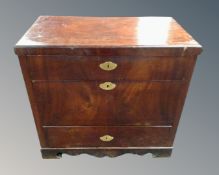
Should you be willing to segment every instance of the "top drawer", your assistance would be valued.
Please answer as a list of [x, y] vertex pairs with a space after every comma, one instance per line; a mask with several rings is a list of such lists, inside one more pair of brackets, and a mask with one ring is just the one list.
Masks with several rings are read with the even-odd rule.
[[28, 56], [28, 60], [30, 71], [31, 79], [34, 80], [135, 80], [139, 81], [150, 80], [182, 80], [187, 79], [190, 75], [190, 71], [194, 64], [194, 59], [189, 57], [131, 57], [125, 56], [121, 57], [115, 56], [110, 57], [86, 56], [62, 56], [58, 55], [48, 56], [40, 56]]

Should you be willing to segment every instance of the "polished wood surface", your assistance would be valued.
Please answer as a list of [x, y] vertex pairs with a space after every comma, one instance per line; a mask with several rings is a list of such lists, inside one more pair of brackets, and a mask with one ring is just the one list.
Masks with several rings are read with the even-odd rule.
[[184, 82], [149, 82], [151, 83], [143, 82], [116, 82], [116, 88], [110, 91], [106, 91], [99, 88], [100, 82], [64, 82], [66, 83], [58, 82], [46, 82], [42, 83], [34, 83], [33, 86], [39, 113], [42, 120], [43, 125], [70, 126], [79, 126], [83, 125], [92, 126], [98, 125], [102, 126], [121, 125], [155, 125], [159, 126], [172, 125], [173, 119], [176, 115], [178, 110], [181, 109], [180, 102], [182, 98], [185, 94], [184, 89], [188, 84]]
[[[198, 54], [202, 51], [201, 45], [196, 42], [174, 19], [169, 17], [97, 17], [41, 16], [36, 21], [15, 46], [15, 52], [18, 56], [30, 101], [40, 141], [43, 158], [56, 158], [63, 153], [74, 155], [86, 153], [101, 157], [106, 155], [112, 157], [127, 153], [133, 153], [141, 155], [149, 152], [156, 156], [170, 156], [175, 136]], [[111, 61], [117, 67], [110, 71], [101, 69], [100, 64]], [[105, 135], [113, 136], [113, 140], [104, 142], [99, 139]], [[107, 82], [105, 86], [100, 84]]]
[[[169, 147], [172, 145], [172, 141], [169, 136], [170, 132], [170, 127], [164, 127], [160, 128], [156, 127], [102, 127], [94, 127], [76, 127], [54, 128], [56, 127], [45, 128], [45, 132], [47, 136], [47, 143], [48, 147], [53, 148], [86, 147], [150, 147], [148, 146], [155, 147]], [[100, 140], [100, 137], [107, 134], [111, 135], [115, 138], [112, 141], [106, 142]]]
[[45, 47], [54, 46], [62, 46], [66, 47], [71, 46], [98, 46], [102, 47], [107, 46], [123, 46], [127, 47], [140, 46], [145, 46], [149, 47], [154, 46], [180, 46], [184, 45], [188, 47], [199, 46], [199, 44], [171, 17], [88, 17], [56, 16], [40, 16], [35, 22], [30, 29], [17, 44], [19, 46], [41, 46]]
[[40, 116], [37, 107], [35, 100], [35, 96], [34, 96], [32, 83], [29, 74], [28, 65], [27, 61], [27, 57], [23, 55], [19, 55], [19, 60], [24, 80], [26, 87], [26, 91], [27, 89], [28, 96], [32, 110], [36, 127], [38, 135], [40, 142], [41, 147], [43, 147], [47, 144], [45, 144], [46, 141], [45, 134], [42, 127], [41, 122]]
[[[51, 55], [45, 56], [38, 55], [36, 56], [28, 56], [28, 60], [30, 69], [31, 79], [39, 81], [42, 80], [107, 80], [134, 80], [138, 81], [157, 80], [186, 80], [191, 76], [187, 70], [191, 69], [195, 63], [195, 59], [188, 57], [142, 57], [114, 56], [110, 57], [86, 56], [49, 56]], [[102, 63], [107, 61], [111, 61], [117, 64], [117, 66], [114, 70], [108, 71], [103, 70], [98, 66]]]
[[[176, 52], [179, 56], [186, 55], [197, 54], [201, 52], [201, 47], [172, 17], [83, 17], [61, 16], [40, 16], [16, 45], [15, 51], [20, 54], [34, 54], [38, 51], [45, 54], [45, 52], [53, 54], [57, 53], [55, 48], [60, 48], [59, 53], [72, 53], [75, 55], [94, 55], [98, 53], [104, 55], [110, 54], [111, 50], [120, 49], [124, 52], [131, 52], [127, 55], [134, 54], [132, 55], [141, 54], [146, 51], [148, 54], [157, 55], [176, 55]], [[172, 50], [169, 50], [169, 47], [173, 47], [177, 49], [172, 54]], [[138, 48], [138, 52], [133, 52], [132, 48]], [[159, 54], [157, 48], [161, 50], [162, 54]], [[124, 48], [130, 48], [128, 50]]]

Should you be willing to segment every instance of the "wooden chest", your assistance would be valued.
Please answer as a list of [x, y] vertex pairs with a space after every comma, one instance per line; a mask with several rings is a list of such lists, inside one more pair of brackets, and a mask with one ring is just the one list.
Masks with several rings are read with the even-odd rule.
[[36, 21], [15, 46], [15, 51], [18, 56], [26, 85], [41, 145], [41, 151], [43, 158], [59, 158], [63, 153], [74, 155], [85, 153], [97, 156], [116, 156], [126, 153], [133, 153], [141, 155], [147, 153], [152, 153], [154, 157], [166, 157], [171, 155], [174, 139], [197, 56], [202, 50], [201, 46], [171, 17], [97, 17], [41, 16]]

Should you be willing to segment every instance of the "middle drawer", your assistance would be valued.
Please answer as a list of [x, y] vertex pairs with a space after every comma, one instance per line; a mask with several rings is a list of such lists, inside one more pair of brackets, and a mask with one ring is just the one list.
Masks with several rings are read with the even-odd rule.
[[189, 67], [194, 65], [194, 59], [185, 57], [129, 57], [125, 56], [119, 57], [114, 56], [110, 57], [86, 56], [66, 56], [58, 55], [52, 56], [50, 55], [46, 56], [42, 56], [39, 55], [35, 56], [28, 56], [28, 60], [29, 64], [31, 79], [34, 80], [135, 80], [140, 81], [163, 80], [181, 80], [188, 79], [190, 72], [189, 73], [190, 68]]
[[177, 115], [181, 108], [185, 94], [185, 90], [187, 83], [182, 81], [176, 82], [120, 82], [111, 82], [112, 84], [100, 82], [37, 82], [33, 83], [35, 98], [39, 113], [44, 126], [86, 126], [84, 125], [93, 126], [138, 125], [171, 125], [175, 116]]

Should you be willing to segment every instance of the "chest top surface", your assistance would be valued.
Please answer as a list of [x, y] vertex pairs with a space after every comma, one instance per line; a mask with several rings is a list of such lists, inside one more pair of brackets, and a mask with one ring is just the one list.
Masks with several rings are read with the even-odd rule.
[[97, 46], [106, 47], [110, 46], [113, 47], [199, 47], [201, 46], [171, 17], [93, 17], [59, 16], [40, 16], [15, 46], [41, 46], [45, 47], [56, 46], [63, 46], [67, 47], [72, 46], [86, 46], [93, 47]]

